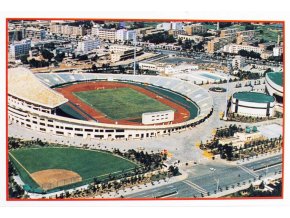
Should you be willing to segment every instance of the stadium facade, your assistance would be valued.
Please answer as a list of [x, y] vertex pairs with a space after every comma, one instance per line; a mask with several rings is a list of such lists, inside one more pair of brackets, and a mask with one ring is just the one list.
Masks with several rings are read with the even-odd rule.
[[[69, 137], [79, 137], [95, 139], [136, 139], [156, 137], [186, 130], [195, 126], [203, 122], [210, 117], [213, 111], [213, 101], [207, 90], [200, 87], [191, 82], [182, 81], [178, 79], [158, 76], [136, 75], [110, 74], [74, 73], [44, 73], [34, 74], [29, 70], [25, 68], [10, 68], [8, 74], [8, 118], [10, 122], [36, 131]], [[62, 95], [51, 88], [62, 84], [95, 81], [95, 80], [124, 82], [136, 84], [145, 84], [149, 86], [155, 86], [183, 96], [189, 101], [197, 105], [199, 111], [197, 116], [183, 122], [175, 123], [148, 125], [125, 125], [104, 123], [93, 121], [80, 120], [58, 115], [56, 112], [61, 105], [69, 101]]]

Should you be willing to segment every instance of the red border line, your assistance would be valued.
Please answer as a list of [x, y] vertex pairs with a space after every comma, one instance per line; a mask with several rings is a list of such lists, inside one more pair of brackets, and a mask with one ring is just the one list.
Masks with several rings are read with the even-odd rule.
[[[34, 18], [17, 18], [6, 18], [6, 201], [151, 201], [155, 201], [186, 200], [184, 201], [193, 200], [233, 200], [254, 200], [277, 199], [284, 199], [284, 161], [285, 153], [284, 149], [285, 143], [284, 139], [285, 129], [285, 98], [286, 94], [285, 89], [285, 43], [285, 21], [279, 20], [218, 20], [196, 19], [145, 19], [123, 18]], [[283, 136], [282, 151], [282, 191], [281, 196], [277, 197], [242, 197], [228, 198], [224, 197], [218, 198], [164, 198], [160, 199], [152, 198], [101, 198], [97, 199], [93, 198], [88, 198], [56, 199], [21, 199], [9, 198], [8, 177], [8, 44], [9, 46], [8, 23], [13, 20], [29, 20], [33, 21], [40, 20], [83, 20], [106, 21], [125, 21], [160, 22], [164, 21], [181, 22], [240, 22], [263, 23], [274, 23], [283, 25], [283, 121], [282, 125], [283, 129], [282, 132]]]

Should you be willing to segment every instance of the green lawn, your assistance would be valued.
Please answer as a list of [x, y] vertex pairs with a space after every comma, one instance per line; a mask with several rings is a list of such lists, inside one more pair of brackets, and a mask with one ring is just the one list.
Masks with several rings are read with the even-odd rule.
[[96, 90], [90, 91], [74, 92], [73, 94], [96, 110], [106, 115], [110, 118], [114, 120], [133, 118], [137, 118], [142, 116], [142, 113], [148, 112], [152, 112], [168, 110], [172, 110], [172, 108], [150, 97], [133, 89], [129, 88], [120, 88], [116, 89], [112, 89]]
[[[283, 40], [283, 36], [282, 31], [281, 29], [271, 25], [260, 25], [262, 26], [257, 26], [256, 31], [257, 29], [257, 38], [259, 39], [263, 39], [267, 42], [277, 42], [278, 34], [279, 32], [280, 34], [281, 40]], [[261, 29], [262, 33], [259, 32]]]
[[10, 151], [9, 154], [10, 159], [14, 164], [21, 177], [24, 182], [34, 189], [38, 187], [36, 183], [32, 180], [28, 174], [23, 168], [24, 167], [30, 174], [39, 171], [49, 169], [64, 169], [73, 171], [77, 173], [81, 176], [83, 181], [91, 181], [95, 177], [102, 179], [106, 177], [111, 173], [117, 175], [123, 171], [129, 171], [139, 166], [138, 165], [130, 161], [111, 154], [98, 151], [88, 150], [73, 148], [66, 148], [49, 147], [45, 148], [37, 148], [21, 149]]

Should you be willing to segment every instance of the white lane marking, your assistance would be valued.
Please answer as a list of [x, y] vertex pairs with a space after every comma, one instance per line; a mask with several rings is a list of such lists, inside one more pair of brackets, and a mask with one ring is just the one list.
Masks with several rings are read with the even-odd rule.
[[239, 165], [238, 168], [239, 168], [251, 175], [257, 178], [259, 177], [258, 174], [257, 174], [253, 171], [246, 167], [242, 165]]
[[188, 180], [184, 180], [186, 181], [181, 181], [184, 183], [188, 185], [199, 192], [204, 193], [202, 194], [207, 194], [207, 191], [201, 187], [194, 183]]

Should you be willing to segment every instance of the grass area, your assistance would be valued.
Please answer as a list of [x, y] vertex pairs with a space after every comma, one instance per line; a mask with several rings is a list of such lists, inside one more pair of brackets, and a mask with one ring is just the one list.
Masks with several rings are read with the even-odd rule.
[[150, 97], [133, 89], [129, 88], [119, 88], [115, 89], [111, 89], [97, 90], [90, 91], [74, 92], [73, 94], [96, 110], [106, 115], [110, 118], [115, 120], [141, 117], [143, 113], [148, 112], [152, 112], [168, 110], [172, 110], [172, 108]]
[[186, 98], [176, 94], [177, 93], [170, 92], [166, 90], [162, 89], [158, 88], [160, 87], [151, 86], [147, 86], [140, 84], [135, 84], [154, 93], [170, 100], [171, 101], [176, 103], [182, 106], [188, 110], [190, 111], [190, 119], [192, 119], [199, 115], [199, 108], [196, 104], [189, 101]]
[[204, 24], [204, 26], [208, 29], [212, 29], [216, 30], [217, 28], [217, 27], [216, 23], [211, 23], [213, 24]]
[[79, 174], [83, 180], [90, 182], [95, 176], [99, 179], [105, 178], [108, 174], [117, 175], [125, 171], [133, 170], [138, 165], [130, 161], [114, 155], [100, 151], [79, 149], [75, 148], [67, 148], [48, 147], [44, 148], [37, 148], [21, 149], [10, 151], [9, 154], [10, 159], [13, 163], [25, 184], [27, 184], [34, 189], [39, 187], [31, 178], [29, 174], [39, 171], [49, 169], [64, 169], [73, 171]]
[[[271, 25], [259, 25], [258, 27], [257, 25], [255, 30], [256, 30], [258, 34], [257, 37], [259, 39], [263, 39], [267, 42], [277, 42], [278, 34], [279, 32], [280, 34], [281, 39], [283, 42], [283, 34], [280, 33], [282, 33], [282, 29], [278, 27]], [[261, 34], [260, 32], [261, 30]]]

